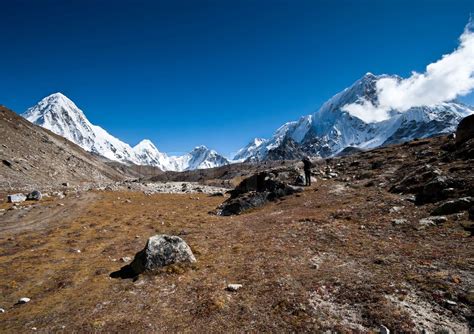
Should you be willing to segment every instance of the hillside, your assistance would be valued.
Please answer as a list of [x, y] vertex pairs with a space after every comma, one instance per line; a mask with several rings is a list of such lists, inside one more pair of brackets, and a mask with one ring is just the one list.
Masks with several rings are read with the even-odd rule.
[[0, 189], [4, 190], [13, 189], [17, 190], [21, 189], [30, 190], [37, 189], [41, 190], [59, 188], [64, 182], [73, 185], [80, 185], [90, 183], [110, 182], [125, 179], [123, 173], [107, 165], [104, 159], [89, 153], [68, 140], [45, 129], [31, 123], [5, 107], [0, 106], [0, 154], [2, 162], [0, 166]]

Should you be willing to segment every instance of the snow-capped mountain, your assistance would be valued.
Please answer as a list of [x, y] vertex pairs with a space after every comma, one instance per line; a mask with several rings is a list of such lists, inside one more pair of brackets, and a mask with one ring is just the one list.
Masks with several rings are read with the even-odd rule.
[[91, 124], [82, 110], [77, 107], [70, 99], [59, 92], [46, 97], [34, 106], [28, 109], [22, 116], [31, 122], [41, 126], [75, 143], [87, 151], [95, 153], [112, 160], [127, 163], [156, 166], [163, 170], [181, 171], [202, 168], [218, 167], [229, 163], [228, 160], [214, 151], [201, 146], [182, 156], [169, 156], [165, 153], [160, 152], [150, 140], [143, 140], [133, 148], [128, 144], [111, 135], [101, 127]]
[[242, 162], [254, 156], [261, 145], [266, 143], [267, 141], [266, 139], [260, 138], [254, 138], [250, 143], [236, 153], [233, 159], [236, 162]]
[[168, 170], [178, 171], [179, 169], [175, 168], [171, 162], [169, 157], [164, 153], [160, 152], [152, 142], [146, 138], [132, 148], [136, 158], [137, 164], [144, 165], [149, 165], [158, 167], [163, 170], [167, 171]]
[[[352, 103], [356, 103], [364, 99], [377, 104], [376, 81], [390, 76], [384, 75], [378, 76], [368, 73], [352, 85], [325, 102], [318, 111], [313, 114], [302, 117], [297, 121], [289, 122], [277, 129], [273, 136], [253, 151], [247, 160], [286, 159], [298, 158], [303, 155], [321, 156], [325, 157], [335, 155], [347, 147], [370, 148], [412, 140], [416, 138], [424, 138], [446, 133], [453, 132], [461, 119], [474, 112], [472, 108], [456, 102], [443, 103], [435, 106], [428, 106], [412, 108], [403, 113], [396, 110], [391, 110], [389, 119], [379, 122], [367, 123], [343, 110], [344, 106]], [[287, 157], [284, 147], [289, 147]], [[391, 77], [400, 80], [398, 76]]]
[[229, 161], [225, 158], [217, 153], [216, 151], [208, 149], [207, 147], [201, 145], [195, 148], [189, 153], [181, 157], [177, 157], [177, 161], [181, 162], [183, 170], [189, 170], [211, 168], [216, 167], [224, 165], [229, 164]]
[[69, 99], [61, 93], [55, 93], [43, 99], [33, 107], [28, 109], [22, 116], [31, 122], [41, 126], [75, 143], [87, 151], [93, 152], [109, 159], [125, 162], [137, 162], [132, 148], [127, 144], [114, 137], [98, 126], [91, 124], [80, 109]]

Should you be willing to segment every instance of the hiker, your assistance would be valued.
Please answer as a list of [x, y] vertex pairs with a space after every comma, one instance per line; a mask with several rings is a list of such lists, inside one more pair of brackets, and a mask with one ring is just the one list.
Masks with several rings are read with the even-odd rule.
[[312, 164], [309, 158], [310, 157], [305, 157], [302, 161], [304, 165], [303, 170], [304, 168], [306, 186], [311, 186], [311, 172]]

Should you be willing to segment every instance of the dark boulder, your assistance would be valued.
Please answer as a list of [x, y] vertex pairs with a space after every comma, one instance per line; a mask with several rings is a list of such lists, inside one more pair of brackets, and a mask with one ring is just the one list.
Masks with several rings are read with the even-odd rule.
[[27, 195], [27, 200], [34, 200], [38, 201], [42, 199], [42, 193], [40, 191], [36, 190], [35, 190], [31, 192]]
[[463, 197], [465, 198], [461, 198], [454, 200], [447, 201], [443, 203], [434, 210], [433, 209], [432, 215], [440, 215], [453, 214], [461, 212], [469, 209], [473, 206], [474, 202], [474, 198], [470, 197]]
[[225, 216], [237, 215], [241, 213], [250, 209], [262, 206], [268, 202], [268, 192], [257, 192], [253, 191], [246, 194], [239, 196], [236, 198], [232, 198], [223, 203], [221, 207], [220, 215]]
[[6, 160], [2, 160], [2, 162], [5, 166], [10, 167], [12, 167], [12, 162], [8, 160], [4, 159]]
[[261, 206], [263, 206], [266, 202], [276, 200], [276, 199], [302, 191], [300, 188], [289, 185], [288, 184], [277, 179], [275, 173], [265, 172], [261, 172], [245, 179], [233, 190], [230, 192], [232, 196], [220, 206], [220, 215], [226, 216], [239, 214], [247, 210]]
[[457, 128], [456, 133], [456, 142], [457, 144], [461, 144], [469, 140], [470, 139], [474, 138], [474, 114], [469, 116], [468, 116], [461, 120]]
[[442, 171], [433, 166], [429, 164], [427, 164], [414, 170], [410, 170], [406, 171], [402, 168], [398, 171], [403, 177], [400, 181], [396, 183], [390, 188], [390, 192], [397, 193], [403, 193], [405, 194], [410, 193], [415, 194], [420, 192], [427, 183], [431, 181], [438, 176], [442, 176]]
[[445, 176], [436, 176], [429, 182], [422, 187], [416, 195], [415, 203], [418, 205], [429, 203], [435, 203], [441, 200], [448, 198], [450, 193], [448, 189], [449, 189], [453, 186], [455, 182], [451, 179]]

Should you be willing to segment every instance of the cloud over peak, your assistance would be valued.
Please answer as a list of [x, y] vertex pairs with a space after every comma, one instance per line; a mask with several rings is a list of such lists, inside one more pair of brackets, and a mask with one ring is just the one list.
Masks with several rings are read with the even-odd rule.
[[463, 33], [460, 37], [460, 43], [457, 49], [451, 53], [443, 56], [437, 61], [428, 65], [424, 73], [413, 72], [409, 78], [399, 80], [395, 78], [381, 78], [376, 83], [377, 102], [373, 103], [366, 99], [361, 99], [355, 103], [345, 105], [341, 109], [366, 122], [378, 122], [389, 118], [389, 110], [404, 112], [414, 107], [427, 106], [432, 106], [449, 101], [468, 94], [474, 89], [474, 22], [471, 18], [465, 28]]

